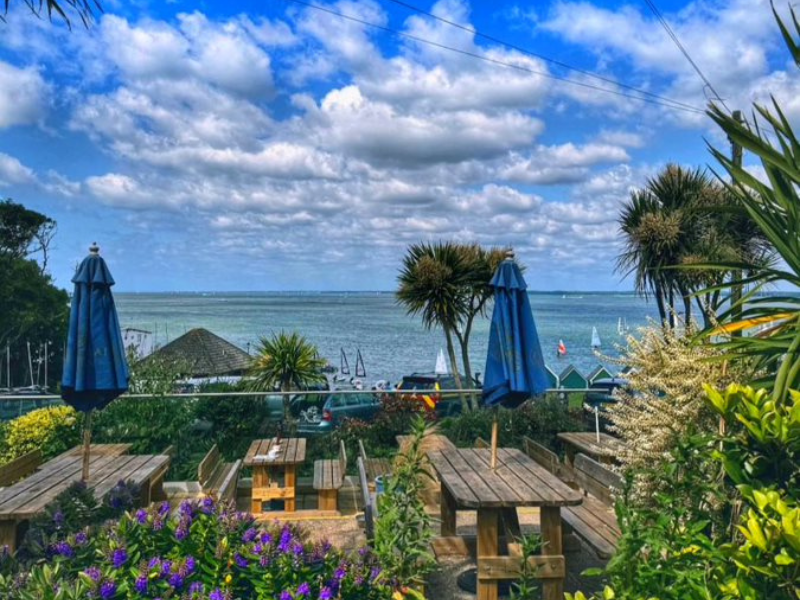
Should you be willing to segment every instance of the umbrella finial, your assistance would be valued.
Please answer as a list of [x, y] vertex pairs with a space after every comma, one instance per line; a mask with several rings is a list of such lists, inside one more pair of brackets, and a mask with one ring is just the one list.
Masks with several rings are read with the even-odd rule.
[[505, 258], [508, 260], [513, 260], [515, 256], [515, 252], [512, 248], [508, 248], [505, 253]]
[[90, 254], [96, 255], [99, 254], [99, 248], [96, 242], [93, 242], [89, 250]]

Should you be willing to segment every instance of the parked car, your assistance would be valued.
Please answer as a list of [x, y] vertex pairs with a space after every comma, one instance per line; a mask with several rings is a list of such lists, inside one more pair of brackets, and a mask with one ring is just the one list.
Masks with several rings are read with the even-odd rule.
[[382, 408], [379, 394], [369, 392], [343, 393], [340, 389], [326, 396], [320, 412], [305, 410], [298, 422], [298, 431], [307, 434], [322, 434], [332, 432], [345, 418], [355, 418], [367, 421], [373, 420]]
[[[460, 414], [462, 407], [460, 393], [439, 393], [439, 390], [453, 390], [458, 389], [454, 376], [449, 374], [445, 375], [432, 373], [414, 373], [408, 376], [404, 376], [397, 389], [418, 392], [414, 394], [404, 395], [400, 398], [406, 398], [410, 401], [425, 403], [426, 408], [430, 408], [431, 402], [435, 407], [434, 409], [438, 417], [454, 416]], [[482, 385], [477, 378], [473, 378], [473, 382], [469, 387], [473, 389], [480, 389]]]

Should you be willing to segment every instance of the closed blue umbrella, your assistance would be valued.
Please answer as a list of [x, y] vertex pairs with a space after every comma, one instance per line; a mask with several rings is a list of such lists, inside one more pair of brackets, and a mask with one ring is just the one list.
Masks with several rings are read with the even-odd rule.
[[111, 289], [115, 282], [104, 260], [100, 257], [98, 246], [92, 245], [89, 255], [82, 261], [72, 281], [75, 285], [71, 303], [70, 317], [62, 382], [62, 398], [77, 410], [86, 413], [84, 421], [84, 449], [83, 480], [88, 478], [91, 411], [103, 408], [128, 389], [129, 374], [122, 337]]
[[[491, 321], [489, 342], [482, 394], [484, 406], [493, 407], [502, 406], [514, 408], [532, 396], [544, 393], [549, 385], [543, 356], [527, 292], [527, 286], [519, 268], [513, 259], [513, 253], [509, 252], [508, 256], [499, 266], [490, 283], [494, 290], [494, 307]], [[495, 418], [492, 434], [492, 466], [496, 465], [497, 423]]]

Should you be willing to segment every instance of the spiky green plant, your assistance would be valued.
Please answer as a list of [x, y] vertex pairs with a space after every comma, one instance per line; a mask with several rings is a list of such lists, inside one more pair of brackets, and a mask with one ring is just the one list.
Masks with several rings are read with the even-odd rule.
[[[282, 331], [269, 338], [261, 336], [250, 371], [252, 378], [249, 387], [256, 391], [273, 391], [277, 388], [284, 392], [295, 390], [325, 380], [322, 369], [327, 363], [320, 355], [315, 345], [309, 342], [296, 332], [288, 333]], [[284, 394], [284, 418], [289, 419], [289, 396]]]
[[[90, 22], [94, 19], [95, 11], [102, 12], [103, 10], [101, 4], [96, 0], [37, 0], [24, 0], [24, 2], [34, 15], [40, 17], [45, 9], [49, 19], [52, 20], [54, 14], [63, 19], [66, 24], [71, 28], [71, 22], [65, 9], [75, 11], [80, 18], [84, 26], [88, 26]], [[4, 21], [9, 9], [10, 4], [10, 0], [4, 0], [4, 14], [0, 16], [0, 21]]]
[[[778, 102], [773, 98], [771, 107], [755, 104], [751, 123], [736, 119], [714, 104], [710, 107], [709, 114], [731, 140], [760, 160], [768, 180], [763, 182], [745, 168], [736, 164], [723, 152], [711, 147], [711, 152], [728, 173], [730, 180], [726, 185], [780, 258], [780, 263], [759, 268], [743, 279], [743, 283], [751, 285], [751, 290], [719, 317], [720, 327], [706, 330], [706, 336], [713, 338], [723, 335], [721, 343], [733, 358], [751, 360], [758, 374], [757, 384], [772, 387], [775, 398], [785, 398], [788, 388], [800, 386], [800, 298], [792, 294], [777, 294], [766, 296], [760, 293], [768, 286], [796, 291], [800, 285], [800, 195], [797, 187], [800, 183], [800, 143]], [[786, 43], [796, 63], [800, 68], [800, 27], [793, 9], [791, 31], [772, 8]], [[741, 263], [729, 262], [715, 265], [720, 269], [732, 269], [745, 267]], [[726, 336], [735, 332], [748, 330], [755, 335]], [[724, 284], [718, 288], [730, 292], [732, 284]]]

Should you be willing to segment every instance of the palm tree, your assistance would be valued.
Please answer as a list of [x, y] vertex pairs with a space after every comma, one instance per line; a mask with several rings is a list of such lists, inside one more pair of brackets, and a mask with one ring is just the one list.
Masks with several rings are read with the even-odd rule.
[[[641, 190], [635, 190], [623, 208], [619, 221], [626, 246], [618, 258], [617, 270], [634, 276], [635, 289], [646, 296], [654, 294], [662, 323], [674, 327], [679, 302], [683, 304], [684, 318], [687, 323], [691, 321], [693, 296], [696, 300], [706, 325], [712, 321], [719, 307], [720, 297], [718, 286], [735, 270], [731, 268], [723, 270], [708, 268], [709, 264], [723, 260], [730, 263], [753, 265], [763, 264], [767, 256], [766, 247], [749, 217], [740, 211], [729, 193], [700, 169], [689, 170], [670, 164]], [[697, 294], [697, 290], [708, 290], [703, 294]]]
[[[440, 242], [435, 244], [421, 243], [410, 246], [403, 260], [403, 265], [398, 278], [399, 285], [396, 295], [398, 302], [406, 307], [408, 314], [421, 315], [424, 326], [428, 329], [441, 327], [445, 335], [447, 350], [456, 384], [459, 389], [463, 387], [456, 357], [453, 338], [468, 304], [464, 292], [471, 282], [468, 264], [463, 255], [455, 244], [448, 242]], [[468, 409], [466, 398], [462, 398], [463, 409]]]
[[[269, 338], [261, 337], [250, 371], [253, 378], [250, 384], [251, 389], [258, 391], [273, 391], [277, 388], [284, 392], [296, 390], [326, 380], [321, 370], [327, 363], [320, 356], [316, 347], [296, 332], [289, 334], [282, 331]], [[289, 395], [283, 395], [284, 420], [289, 420]]]

